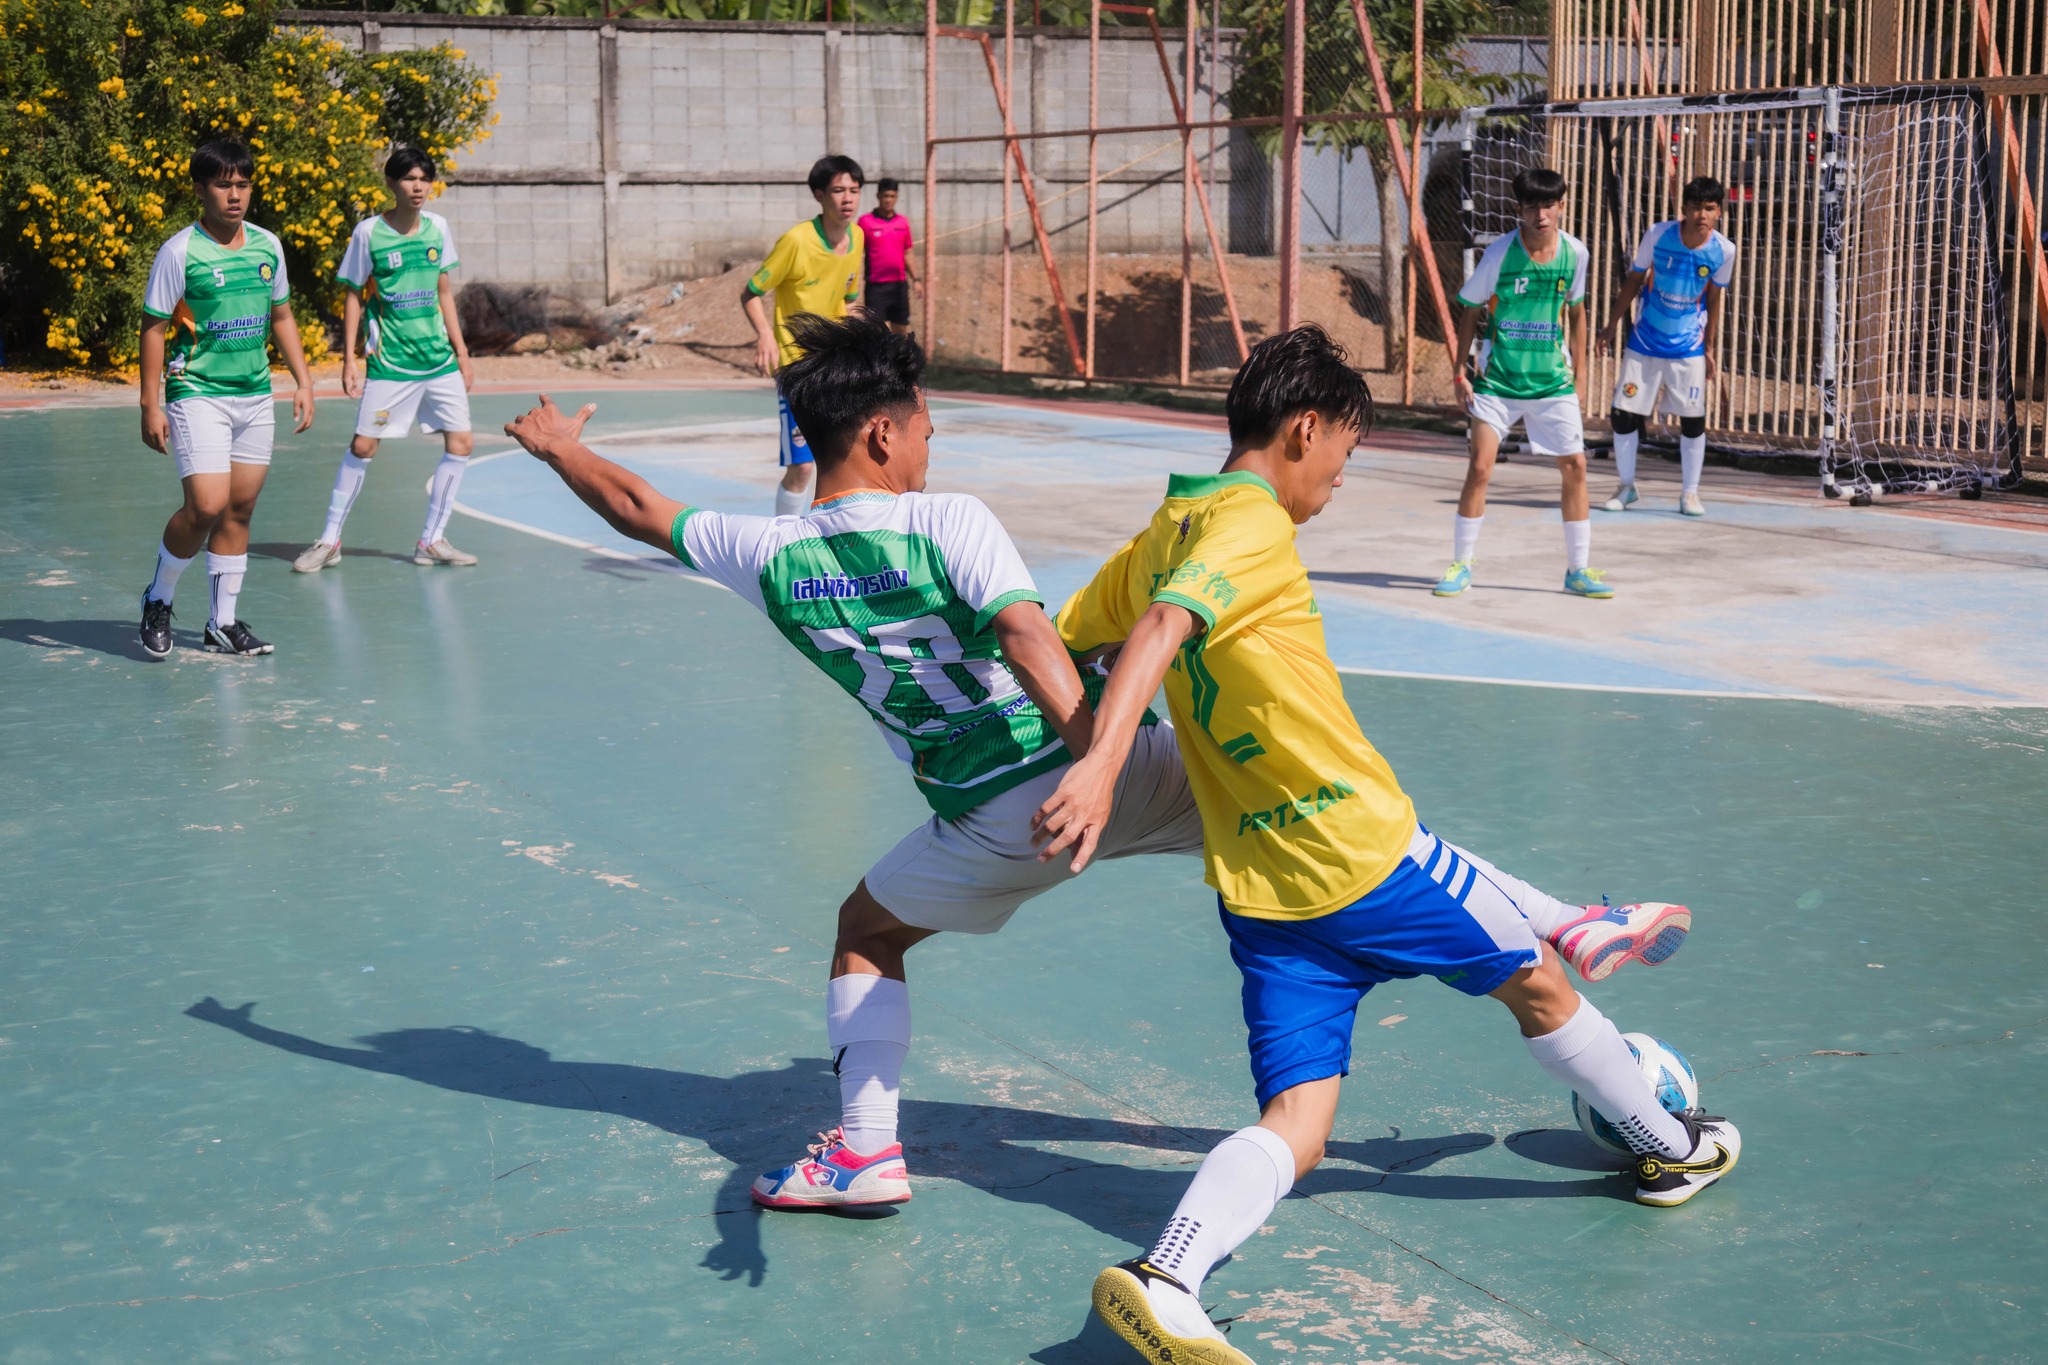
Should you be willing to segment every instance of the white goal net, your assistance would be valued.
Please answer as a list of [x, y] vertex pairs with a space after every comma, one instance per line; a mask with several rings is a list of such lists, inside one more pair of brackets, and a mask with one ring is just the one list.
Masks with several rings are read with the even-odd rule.
[[[1597, 335], [1642, 234], [1654, 223], [1678, 217], [1681, 186], [1697, 175], [1712, 175], [1729, 190], [1722, 228], [1737, 245], [1736, 275], [1726, 297], [1709, 412], [1709, 436], [1717, 445], [1761, 453], [1819, 455], [1824, 489], [1860, 501], [1887, 493], [1956, 490], [1968, 495], [2018, 480], [2018, 455], [2005, 301], [1990, 203], [1993, 169], [1982, 102], [1968, 89], [1924, 88], [1905, 92], [1840, 89], [1494, 107], [1469, 111], [1461, 131], [1469, 244], [1475, 250], [1516, 226], [1511, 181], [1525, 167], [1549, 164], [1568, 179], [1565, 227], [1589, 247], [1589, 332]], [[1587, 397], [1590, 418], [1604, 414], [1614, 375], [1612, 357], [1593, 362]]]

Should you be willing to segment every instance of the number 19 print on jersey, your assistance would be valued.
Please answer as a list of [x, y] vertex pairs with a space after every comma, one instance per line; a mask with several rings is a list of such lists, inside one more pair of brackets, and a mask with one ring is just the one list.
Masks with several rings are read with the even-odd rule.
[[1004, 528], [980, 501], [968, 496], [858, 491], [822, 503], [806, 517], [745, 517], [687, 508], [672, 529], [672, 548], [682, 563], [729, 587], [761, 609], [795, 647], [869, 710], [896, 755], [906, 761], [934, 813], [949, 819], [1069, 758], [1065, 746], [1001, 659], [992, 619], [1012, 603], [1043, 601]]

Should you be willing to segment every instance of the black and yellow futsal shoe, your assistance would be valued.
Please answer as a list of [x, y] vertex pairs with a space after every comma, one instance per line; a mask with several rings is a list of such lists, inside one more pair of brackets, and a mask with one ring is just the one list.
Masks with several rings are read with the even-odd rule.
[[1737, 1163], [1741, 1149], [1741, 1137], [1735, 1126], [1723, 1117], [1705, 1115], [1695, 1108], [1677, 1115], [1693, 1139], [1693, 1150], [1684, 1161], [1657, 1155], [1642, 1155], [1637, 1158], [1635, 1201], [1648, 1205], [1671, 1208], [1682, 1204], [1732, 1170]]
[[1099, 1273], [1092, 1292], [1095, 1313], [1151, 1365], [1254, 1365], [1249, 1356], [1231, 1346], [1202, 1309], [1197, 1298], [1178, 1280], [1140, 1257], [1108, 1268]]

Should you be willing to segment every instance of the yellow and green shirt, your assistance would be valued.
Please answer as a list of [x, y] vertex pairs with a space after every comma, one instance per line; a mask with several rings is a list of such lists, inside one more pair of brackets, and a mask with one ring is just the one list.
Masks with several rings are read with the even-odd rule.
[[848, 224], [849, 239], [844, 254], [835, 252], [826, 240], [821, 218], [816, 217], [785, 232], [747, 284], [749, 294], [772, 296], [774, 329], [780, 348], [780, 364], [788, 364], [801, 354], [789, 331], [787, 320], [800, 313], [812, 313], [832, 320], [846, 317], [849, 305], [858, 299], [864, 273], [864, 237], [858, 224]]
[[1060, 611], [1056, 624], [1069, 650], [1079, 655], [1126, 639], [1153, 601], [1173, 602], [1200, 617], [1206, 628], [1181, 649], [1166, 677], [1167, 699], [1204, 827], [1206, 876], [1230, 912], [1262, 919], [1308, 919], [1341, 909], [1372, 891], [1405, 855], [1417, 823], [1413, 808], [1388, 765], [1363, 735], [1345, 700], [1308, 577], [1294, 547], [1295, 527], [1268, 482], [1253, 473], [1230, 472], [1212, 476], [1175, 475], [1148, 528], [1123, 547]]

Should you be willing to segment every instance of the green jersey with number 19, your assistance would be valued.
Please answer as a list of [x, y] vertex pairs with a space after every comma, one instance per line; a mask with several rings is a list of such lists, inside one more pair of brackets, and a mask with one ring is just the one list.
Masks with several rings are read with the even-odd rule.
[[273, 305], [288, 301], [289, 291], [281, 240], [253, 223], [244, 223], [244, 245], [231, 249], [220, 244], [194, 224], [173, 235], [157, 252], [146, 287], [144, 313], [173, 323], [166, 356], [166, 401], [194, 397], [236, 397], [270, 395], [272, 389], [267, 349]]
[[368, 320], [368, 378], [405, 381], [428, 379], [455, 372], [459, 367], [439, 305], [439, 278], [460, 263], [447, 222], [441, 215], [423, 211], [413, 233], [398, 233], [381, 214], [361, 221], [354, 230], [336, 274], [339, 281], [365, 295]]
[[992, 618], [1015, 602], [1043, 602], [1012, 541], [988, 508], [972, 496], [859, 490], [821, 503], [806, 517], [731, 516], [692, 507], [678, 514], [672, 529], [672, 549], [683, 564], [726, 586], [762, 610], [796, 648], [868, 709], [895, 754], [909, 763], [920, 790], [938, 817], [951, 819], [1029, 778], [1070, 760], [1065, 745], [1003, 661]]

